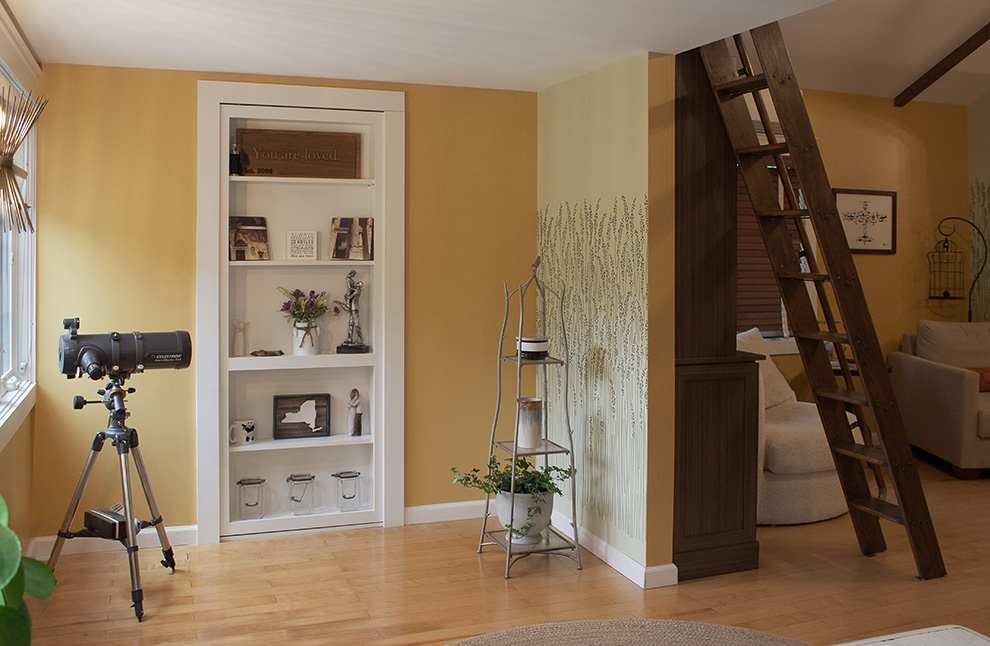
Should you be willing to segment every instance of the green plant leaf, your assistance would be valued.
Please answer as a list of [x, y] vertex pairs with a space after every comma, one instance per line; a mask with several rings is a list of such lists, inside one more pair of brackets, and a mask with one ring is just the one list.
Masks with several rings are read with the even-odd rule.
[[21, 607], [23, 603], [23, 595], [25, 587], [25, 579], [23, 567], [22, 562], [15, 575], [7, 585], [1, 589], [3, 600], [6, 606], [17, 608]]
[[21, 545], [16, 535], [12, 530], [5, 526], [0, 526], [0, 589], [5, 588], [17, 573], [20, 567], [21, 557]]
[[56, 581], [54, 574], [46, 563], [27, 557], [22, 557], [22, 564], [24, 572], [25, 584], [25, 591], [32, 596], [39, 599], [47, 599], [53, 593]]
[[31, 623], [30, 618], [26, 611], [26, 606], [23, 607], [23, 611], [5, 606], [0, 606], [0, 644], [7, 646], [28, 646], [30, 642], [30, 633]]
[[9, 523], [9, 514], [7, 506], [5, 501], [2, 495], [0, 495], [0, 526], [6, 527]]

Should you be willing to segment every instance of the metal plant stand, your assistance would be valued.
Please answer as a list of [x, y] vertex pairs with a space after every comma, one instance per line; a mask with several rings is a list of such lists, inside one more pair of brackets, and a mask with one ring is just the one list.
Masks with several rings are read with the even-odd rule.
[[[512, 483], [510, 492], [511, 502], [515, 501], [515, 476], [517, 459], [523, 457], [538, 460], [541, 456], [544, 468], [548, 465], [550, 455], [568, 455], [572, 477], [572, 482], [570, 535], [552, 525], [542, 532], [539, 542], [522, 544], [499, 522], [496, 529], [489, 529], [489, 519], [492, 515], [492, 496], [487, 497], [478, 550], [479, 554], [487, 545], [497, 545], [506, 552], [505, 578], [509, 578], [512, 565], [520, 559], [536, 554], [564, 556], [576, 561], [578, 569], [582, 569], [580, 549], [577, 538], [576, 490], [577, 482], [574, 461], [573, 437], [568, 408], [568, 344], [563, 322], [563, 308], [564, 288], [559, 293], [547, 287], [537, 276], [540, 259], [536, 258], [531, 278], [510, 293], [504, 283], [505, 307], [498, 348], [497, 363], [497, 394], [490, 439], [489, 460], [498, 449], [512, 455]], [[548, 433], [550, 407], [545, 405], [542, 420], [541, 439], [539, 448], [523, 448], [518, 446], [520, 423], [520, 404], [522, 400], [522, 370], [531, 366], [537, 370], [537, 383], [542, 385], [544, 404], [549, 404], [548, 369], [561, 370], [563, 381], [563, 413], [567, 447], [550, 441]], [[558, 340], [562, 346], [562, 357], [524, 358], [521, 343], [516, 344], [514, 353], [506, 354], [504, 350], [505, 334], [513, 299], [517, 297], [519, 314], [517, 338], [522, 338], [526, 311], [525, 300], [531, 287], [535, 287], [535, 315], [539, 334], [544, 337], [550, 312], [547, 303], [548, 294], [556, 306], [557, 319], [560, 323]], [[516, 376], [515, 411], [512, 441], [496, 441], [502, 392], [502, 368], [505, 363], [514, 364]], [[515, 519], [511, 518], [509, 525], [515, 527]]]

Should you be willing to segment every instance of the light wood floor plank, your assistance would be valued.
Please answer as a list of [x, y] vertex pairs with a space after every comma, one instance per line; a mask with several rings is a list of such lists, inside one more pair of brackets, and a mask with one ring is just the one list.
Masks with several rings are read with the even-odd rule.
[[492, 546], [477, 554], [478, 519], [394, 528], [331, 531], [231, 541], [216, 545], [176, 547], [176, 573], [158, 566], [158, 549], [140, 551], [146, 616], [140, 624], [132, 616], [127, 559], [123, 552], [61, 555], [54, 596], [46, 601], [30, 600], [36, 645], [80, 644], [198, 646], [372, 644], [380, 646], [431, 646], [516, 625], [597, 618], [669, 618], [749, 627], [823, 646], [861, 638], [953, 622], [990, 635], [990, 478], [961, 482], [934, 465], [918, 463], [949, 575], [937, 580], [919, 581], [902, 527], [883, 524], [889, 550], [871, 559], [860, 555], [848, 516], [804, 526], [759, 528], [761, 567], [757, 570], [686, 582], [670, 587], [644, 591], [585, 551], [582, 572], [568, 559], [532, 556], [514, 566], [511, 580], [504, 579], [504, 553]]

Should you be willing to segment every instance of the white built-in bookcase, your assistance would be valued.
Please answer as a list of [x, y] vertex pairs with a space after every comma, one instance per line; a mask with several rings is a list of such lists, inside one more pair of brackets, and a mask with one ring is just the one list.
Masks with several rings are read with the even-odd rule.
[[[197, 375], [197, 445], [198, 541], [212, 543], [229, 536], [355, 525], [402, 525], [404, 510], [403, 463], [404, 335], [404, 94], [392, 92], [200, 81], [198, 91], [197, 325], [194, 346]], [[360, 179], [328, 179], [239, 176], [229, 174], [229, 148], [239, 128], [282, 130], [356, 132], [362, 134]], [[277, 310], [284, 299], [276, 287], [323, 290], [342, 299], [347, 273], [353, 269], [364, 285], [360, 301], [362, 330], [372, 352], [364, 354], [336, 354], [332, 350], [346, 338], [347, 316], [321, 320], [322, 355], [292, 356], [289, 325]], [[330, 393], [330, 437], [273, 440], [273, 395]], [[329, 260], [330, 222], [333, 217], [369, 217], [374, 219], [374, 260], [365, 261]], [[266, 217], [271, 259], [266, 261], [229, 261], [228, 218], [233, 215]], [[258, 519], [239, 519], [237, 480], [248, 476], [266, 479], [265, 517]], [[294, 472], [315, 474], [315, 513], [293, 517], [289, 510], [287, 477]], [[341, 512], [337, 509], [335, 471], [361, 471], [361, 499], [358, 511]], [[285, 238], [288, 230], [318, 231], [318, 260], [287, 260]], [[233, 356], [233, 319], [249, 320], [247, 349], [282, 349], [286, 355], [274, 357]], [[257, 442], [241, 446], [230, 446], [226, 433], [232, 419], [253, 418], [257, 426]], [[362, 436], [352, 438], [347, 431], [347, 404], [352, 387], [359, 390], [365, 403]]]

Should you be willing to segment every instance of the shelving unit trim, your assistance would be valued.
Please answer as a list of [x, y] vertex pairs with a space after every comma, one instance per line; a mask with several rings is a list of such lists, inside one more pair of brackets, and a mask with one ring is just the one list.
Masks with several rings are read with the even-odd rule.
[[[224, 536], [338, 526], [403, 524], [404, 436], [404, 173], [405, 122], [403, 93], [263, 84], [202, 81], [198, 84], [197, 367], [197, 484], [199, 541], [216, 542]], [[281, 284], [297, 270], [306, 281], [328, 270], [332, 281], [340, 281], [351, 268], [365, 274], [366, 288], [362, 296], [362, 326], [375, 352], [356, 355], [323, 354], [311, 357], [230, 357], [231, 318], [258, 319], [270, 310], [267, 296], [251, 305], [252, 311], [231, 315], [228, 291], [236, 278], [239, 289], [259, 280]], [[351, 375], [354, 369], [367, 371], [355, 374], [367, 407], [364, 420], [372, 434], [355, 438], [334, 436], [301, 440], [262, 440], [249, 447], [229, 447], [225, 431], [229, 420], [239, 414], [230, 402], [234, 382], [240, 390], [236, 396], [244, 399], [244, 383], [254, 390], [250, 397], [266, 399], [265, 381], [271, 381], [276, 395], [284, 375], [298, 385], [300, 376], [312, 375], [316, 383], [341, 381], [336, 375]], [[355, 460], [369, 479], [361, 511], [320, 513], [303, 517], [279, 514], [245, 522], [236, 517], [236, 460], [267, 470], [296, 465], [293, 448], [312, 453], [297, 463], [313, 467], [324, 456], [331, 458], [319, 471], [325, 479], [327, 464]], [[363, 136], [361, 179], [285, 178], [228, 175], [228, 144], [237, 127], [280, 129], [362, 132]], [[375, 261], [297, 261], [229, 262], [228, 257], [228, 215], [258, 215], [268, 217], [270, 250], [279, 255], [285, 230], [318, 230], [329, 236], [330, 217], [371, 217], [375, 219]], [[331, 383], [337, 407], [335, 429], [340, 426], [341, 383]], [[270, 288], [266, 283], [261, 292], [242, 292], [236, 296], [244, 304]], [[253, 341], [253, 347], [271, 347], [271, 332]], [[260, 422], [257, 409], [249, 415]], [[334, 331], [334, 343], [344, 340]], [[278, 317], [277, 302], [271, 316]]]

